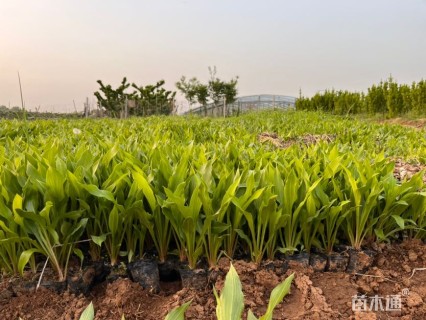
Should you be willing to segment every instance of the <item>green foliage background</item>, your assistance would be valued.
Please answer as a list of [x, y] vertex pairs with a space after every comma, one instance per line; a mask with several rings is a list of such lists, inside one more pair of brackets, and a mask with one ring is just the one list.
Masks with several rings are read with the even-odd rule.
[[417, 116], [424, 116], [426, 113], [426, 81], [413, 82], [411, 86], [406, 84], [398, 84], [391, 76], [385, 81], [381, 81], [378, 85], [374, 85], [369, 88], [366, 94], [357, 92], [327, 90], [316, 94], [310, 98], [300, 96], [296, 103], [296, 110], [303, 110], [316, 111], [320, 110], [340, 115], [361, 113], [372, 114], [381, 114], [387, 117], [394, 117], [403, 115], [408, 113]]

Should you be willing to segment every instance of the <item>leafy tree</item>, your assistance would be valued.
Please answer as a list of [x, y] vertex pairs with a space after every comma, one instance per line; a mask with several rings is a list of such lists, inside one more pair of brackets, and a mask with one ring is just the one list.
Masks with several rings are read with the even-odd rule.
[[129, 88], [130, 84], [127, 81], [126, 77], [124, 77], [120, 85], [117, 89], [113, 89], [111, 85], [104, 85], [102, 81], [98, 80], [97, 82], [100, 86], [100, 90], [95, 92], [94, 94], [98, 100], [98, 106], [106, 109], [109, 114], [113, 117], [119, 116], [126, 98], [131, 98], [133, 95], [125, 93], [125, 90]]
[[407, 85], [401, 85], [399, 88], [402, 100], [402, 105], [401, 112], [403, 113], [405, 113], [409, 112], [413, 110], [414, 111], [413, 105], [411, 92], [410, 91], [410, 87]]
[[362, 108], [362, 102], [361, 98], [362, 96], [361, 94], [356, 92], [342, 91], [338, 91], [335, 96], [334, 102], [335, 112], [336, 114], [340, 114], [359, 113]]
[[196, 103], [197, 101], [197, 88], [200, 84], [198, 80], [194, 77], [188, 80], [187, 80], [185, 76], [182, 76], [180, 80], [175, 84], [177, 88], [184, 96], [187, 101], [188, 101], [190, 109], [191, 109], [192, 105]]
[[388, 81], [386, 82], [388, 90], [387, 89], [386, 99], [386, 103], [388, 114], [391, 118], [397, 115], [402, 113], [403, 100], [402, 97], [398, 84], [394, 81], [392, 77], [389, 77]]
[[169, 91], [164, 89], [163, 86], [165, 84], [165, 80], [159, 80], [155, 85], [137, 86], [134, 82], [131, 86], [137, 90], [133, 93], [133, 97], [136, 102], [136, 107], [133, 112], [136, 115], [149, 116], [147, 115], [162, 114], [169, 115], [174, 111], [175, 107], [175, 100], [176, 92]]
[[424, 114], [426, 111], [426, 81], [422, 80], [420, 82], [416, 83], [414, 82], [411, 87], [410, 90], [411, 101], [413, 110], [416, 114]]
[[205, 117], [207, 114], [207, 107], [209, 96], [209, 90], [208, 86], [204, 84], [198, 83], [196, 87], [195, 88], [197, 102], [202, 106], [203, 106]]
[[[238, 77], [229, 81], [230, 82], [223, 81], [216, 77], [216, 71], [217, 73], [216, 67], [209, 67], [210, 79], [208, 83], [208, 88], [211, 101], [212, 100], [214, 107], [218, 107], [221, 102], [225, 99], [227, 104], [231, 104], [231, 103], [235, 102], [238, 91], [237, 90]], [[224, 104], [222, 108], [225, 108]]]
[[190, 107], [197, 102], [204, 108], [205, 115], [207, 115], [207, 104], [212, 103], [214, 108], [218, 108], [225, 99], [228, 104], [235, 102], [238, 91], [237, 92], [238, 77], [227, 82], [216, 77], [216, 67], [213, 68], [209, 67], [210, 78], [207, 84], [202, 84], [198, 79], [194, 77], [188, 80], [183, 75], [180, 81], [176, 83], [176, 86], [180, 92], [184, 95], [188, 102]]

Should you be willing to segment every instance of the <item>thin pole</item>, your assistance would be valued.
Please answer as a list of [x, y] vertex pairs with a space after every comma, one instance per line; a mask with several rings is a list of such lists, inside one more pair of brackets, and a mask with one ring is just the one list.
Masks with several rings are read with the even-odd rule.
[[23, 95], [21, 81], [19, 71], [18, 73], [18, 77], [20, 89], [20, 93], [21, 99], [22, 110], [25, 110], [24, 106]]
[[86, 97], [85, 110], [85, 117], [88, 118], [89, 114], [89, 101], [88, 97]]

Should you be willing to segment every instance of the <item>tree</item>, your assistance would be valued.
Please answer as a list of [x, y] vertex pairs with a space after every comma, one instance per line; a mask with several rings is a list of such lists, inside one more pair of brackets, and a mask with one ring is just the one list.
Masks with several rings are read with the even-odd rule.
[[209, 90], [208, 86], [200, 83], [199, 82], [195, 88], [195, 93], [197, 102], [202, 106], [204, 111], [204, 115], [207, 116], [207, 105], [209, 97]]
[[200, 84], [198, 80], [194, 77], [188, 80], [187, 80], [185, 76], [182, 76], [180, 80], [175, 84], [178, 90], [182, 93], [189, 104], [190, 110], [192, 109], [192, 105], [196, 103], [197, 101], [197, 91], [196, 93], [197, 88]]
[[389, 116], [392, 117], [402, 113], [403, 99], [400, 91], [400, 87], [398, 85], [393, 79], [391, 76], [390, 76], [387, 82], [388, 90], [387, 89], [386, 100], [386, 104]]
[[164, 89], [163, 86], [166, 82], [164, 80], [159, 80], [155, 85], [137, 86], [134, 82], [131, 86], [137, 90], [133, 93], [133, 97], [136, 102], [136, 107], [133, 113], [136, 115], [140, 115], [145, 116], [157, 114], [163, 114], [168, 115], [174, 112], [175, 108], [175, 100], [176, 92], [169, 91]]
[[384, 117], [387, 110], [386, 101], [387, 84], [382, 81], [377, 85], [373, 85], [372, 87], [368, 88], [368, 92], [366, 96], [367, 104], [367, 108], [369, 112], [374, 114], [377, 113], [382, 113]]
[[127, 81], [127, 77], [124, 77], [120, 85], [117, 89], [113, 89], [111, 85], [104, 85], [102, 81], [98, 80], [97, 82], [100, 86], [100, 92], [96, 91], [94, 94], [98, 100], [98, 106], [102, 108], [102, 107], [106, 109], [109, 114], [113, 117], [119, 116], [126, 98], [130, 98], [133, 96], [124, 92], [131, 85]]
[[[226, 102], [227, 104], [231, 104], [235, 102], [238, 91], [237, 90], [238, 77], [232, 79], [228, 82], [223, 81], [216, 77], [216, 71], [217, 73], [216, 67], [209, 67], [210, 79], [208, 83], [208, 87], [209, 95], [212, 101], [215, 108], [217, 108], [221, 102]], [[226, 104], [222, 104], [222, 111], [225, 115], [224, 109]]]
[[210, 101], [216, 109], [217, 109], [224, 100], [230, 104], [235, 102], [238, 91], [237, 92], [238, 77], [227, 82], [216, 77], [216, 67], [213, 68], [209, 67], [210, 78], [207, 84], [203, 84], [194, 77], [188, 80], [183, 75], [180, 81], [176, 83], [176, 86], [180, 92], [184, 95], [191, 108], [193, 104], [198, 103], [203, 107], [205, 116], [207, 114], [207, 105]]

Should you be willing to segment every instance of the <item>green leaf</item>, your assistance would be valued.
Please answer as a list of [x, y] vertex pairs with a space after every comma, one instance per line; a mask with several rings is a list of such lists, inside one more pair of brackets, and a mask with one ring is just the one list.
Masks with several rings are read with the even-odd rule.
[[16, 210], [20, 209], [22, 210], [23, 199], [20, 195], [16, 194], [13, 200], [12, 207], [14, 213], [16, 213]]
[[113, 194], [109, 191], [105, 190], [101, 190], [96, 186], [94, 185], [80, 184], [83, 189], [84, 189], [91, 194], [99, 198], [104, 198], [112, 202], [115, 202], [115, 199]]
[[253, 313], [251, 310], [251, 309], [248, 311], [247, 320], [259, 320]]
[[268, 305], [268, 307], [266, 313], [258, 320], [272, 320], [273, 318], [273, 312], [276, 307], [279, 303], [281, 303], [284, 298], [290, 291], [291, 284], [294, 278], [294, 273], [288, 277], [280, 284], [276, 287], [275, 287], [271, 293], [270, 299]]
[[148, 182], [143, 175], [135, 171], [133, 173], [133, 177], [138, 186], [142, 191], [144, 195], [147, 200], [152, 211], [154, 211], [154, 210], [156, 206], [156, 200], [153, 192]]
[[118, 228], [119, 221], [119, 217], [118, 210], [116, 206], [114, 206], [114, 207], [111, 211], [109, 216], [108, 223], [109, 229], [112, 234], [115, 234]]
[[79, 258], [81, 263], [83, 263], [84, 258], [84, 254], [83, 254], [82, 250], [78, 249], [79, 248], [74, 248], [73, 251], [74, 254]]
[[386, 237], [384, 234], [382, 229], [374, 229], [374, 231], [376, 235], [379, 239], [383, 241], [388, 239]]
[[184, 316], [186, 311], [190, 304], [191, 304], [192, 301], [193, 300], [189, 301], [184, 304], [183, 305], [173, 309], [166, 317], [165, 320], [184, 320], [185, 318]]
[[23, 275], [23, 272], [25, 267], [34, 253], [42, 253], [40, 250], [32, 248], [33, 249], [29, 249], [22, 252], [19, 258], [18, 265], [18, 270], [21, 275]]
[[59, 171], [52, 167], [49, 167], [46, 173], [46, 187], [47, 191], [50, 196], [49, 200], [54, 201], [60, 201], [65, 198], [64, 188], [63, 186], [65, 182], [65, 177], [67, 176], [63, 176]]
[[91, 302], [86, 308], [81, 315], [79, 319], [80, 320], [93, 320], [95, 315], [94, 310], [93, 303]]
[[223, 289], [219, 297], [215, 289], [214, 291], [217, 303], [216, 312], [217, 320], [240, 320], [243, 311], [244, 305], [244, 298], [241, 283], [238, 275], [235, 269], [231, 263], [229, 272], [227, 273]]
[[91, 235], [91, 238], [94, 243], [100, 247], [102, 246], [102, 244], [106, 239], [107, 234], [103, 234], [99, 236], [97, 236]]
[[405, 228], [405, 220], [401, 217], [396, 215], [392, 215], [392, 217], [400, 228], [403, 229]]

